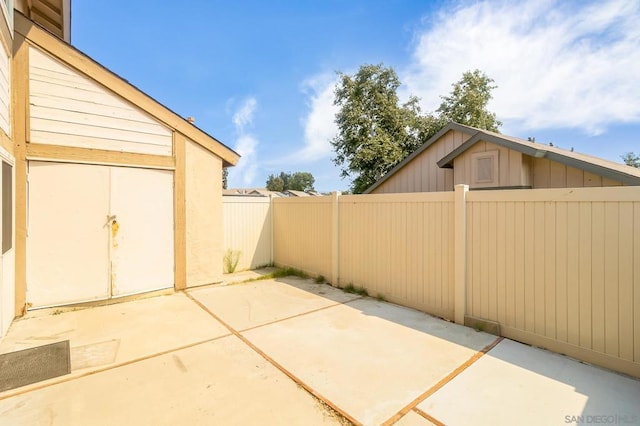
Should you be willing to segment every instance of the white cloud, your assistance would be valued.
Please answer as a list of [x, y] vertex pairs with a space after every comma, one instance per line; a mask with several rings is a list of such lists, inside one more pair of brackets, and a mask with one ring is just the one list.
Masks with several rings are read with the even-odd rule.
[[257, 163], [256, 150], [259, 142], [251, 135], [241, 135], [237, 140], [235, 148], [236, 152], [241, 155], [241, 159], [236, 167], [230, 169], [229, 178], [229, 187], [234, 187], [251, 186], [257, 170]]
[[233, 122], [239, 132], [243, 131], [245, 126], [252, 124], [253, 118], [257, 104], [256, 98], [251, 97], [246, 99], [240, 108], [234, 113], [233, 118]]
[[309, 96], [309, 103], [310, 110], [304, 121], [304, 137], [305, 147], [299, 153], [299, 158], [303, 161], [311, 161], [328, 156], [332, 151], [331, 141], [337, 133], [337, 127], [335, 123], [335, 116], [338, 111], [338, 107], [334, 105], [334, 90], [337, 83], [337, 76], [333, 75], [323, 74], [305, 81], [304, 87]]
[[245, 127], [251, 125], [257, 106], [257, 100], [252, 97], [246, 99], [233, 115], [233, 122], [236, 128], [237, 137], [234, 149], [241, 157], [237, 165], [229, 169], [228, 184], [228, 188], [239, 187], [245, 187], [252, 186], [258, 167], [257, 150], [259, 142], [254, 136], [246, 131]]
[[334, 98], [334, 89], [337, 82], [337, 75], [326, 73], [313, 76], [302, 83], [302, 91], [307, 96], [308, 114], [301, 120], [304, 128], [304, 134], [303, 147], [291, 154], [273, 161], [273, 165], [287, 164], [293, 161], [304, 163], [309, 163], [325, 159], [331, 155], [332, 151], [331, 141], [337, 133], [337, 128], [334, 121], [338, 108], [333, 104]]
[[406, 86], [402, 90], [420, 96], [425, 111], [433, 111], [440, 105], [440, 96], [450, 93], [451, 85], [466, 71], [478, 68], [494, 79], [498, 87], [489, 106], [506, 125], [505, 132], [514, 127], [524, 129], [569, 127], [582, 129], [585, 133], [596, 134], [603, 132], [610, 123], [640, 122], [640, 24], [640, 1], [608, 0], [584, 4], [547, 0], [528, 0], [508, 2], [487, 1], [461, 4], [453, 8], [449, 6], [434, 15], [428, 23], [428, 29], [417, 35], [412, 64], [400, 76]]

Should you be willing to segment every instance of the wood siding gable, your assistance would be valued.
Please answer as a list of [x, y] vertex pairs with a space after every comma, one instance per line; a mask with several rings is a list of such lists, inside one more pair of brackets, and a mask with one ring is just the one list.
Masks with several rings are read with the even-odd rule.
[[452, 191], [454, 183], [452, 171], [439, 168], [436, 164], [439, 159], [462, 144], [478, 130], [455, 123], [450, 123], [421, 146], [404, 160], [397, 165], [382, 178], [364, 192], [365, 194], [372, 193], [421, 192]]
[[30, 123], [31, 141], [38, 143], [101, 149], [146, 154], [171, 156], [172, 152], [172, 132], [150, 116], [91, 80], [36, 48], [30, 47], [29, 51]]

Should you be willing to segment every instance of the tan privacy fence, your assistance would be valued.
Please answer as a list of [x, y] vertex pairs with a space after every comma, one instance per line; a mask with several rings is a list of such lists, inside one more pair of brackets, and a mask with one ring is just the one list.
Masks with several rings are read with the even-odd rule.
[[460, 184], [454, 192], [341, 196], [273, 199], [273, 260], [277, 265], [295, 267], [313, 275], [323, 275], [331, 284], [344, 287], [350, 284], [366, 288], [369, 294], [465, 324], [498, 331], [502, 335], [640, 377], [640, 187], [483, 191], [470, 191]]
[[466, 315], [473, 317], [499, 322], [502, 335], [640, 377], [640, 187], [622, 187], [618, 188], [558, 189], [515, 191], [474, 191], [467, 194], [467, 256]]
[[454, 249], [453, 242], [454, 194], [450, 192], [436, 193], [373, 195], [356, 195], [339, 197], [339, 228], [338, 239], [339, 285], [344, 286], [349, 284], [365, 287], [371, 296], [381, 296], [390, 301], [452, 319], [454, 311], [453, 270]]
[[333, 203], [338, 198], [326, 196], [324, 197], [279, 198], [273, 199], [274, 225], [274, 252], [274, 262], [281, 266], [293, 267], [304, 271], [312, 275], [330, 277], [332, 273], [332, 265]]

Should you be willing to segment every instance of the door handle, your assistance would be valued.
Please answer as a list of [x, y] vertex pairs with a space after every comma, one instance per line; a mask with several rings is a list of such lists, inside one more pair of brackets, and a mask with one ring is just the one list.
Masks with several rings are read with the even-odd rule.
[[112, 225], [116, 220], [117, 216], [115, 215], [107, 215], [107, 219], [105, 224], [104, 227], [106, 227]]

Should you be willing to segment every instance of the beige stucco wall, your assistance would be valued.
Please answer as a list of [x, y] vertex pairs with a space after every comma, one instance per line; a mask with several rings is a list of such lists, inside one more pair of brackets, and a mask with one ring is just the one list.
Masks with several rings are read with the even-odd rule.
[[439, 168], [436, 163], [447, 154], [467, 140], [471, 135], [462, 132], [451, 130], [378, 187], [372, 191], [373, 194], [390, 193], [453, 191], [454, 181], [453, 170]]
[[186, 254], [187, 286], [194, 286], [220, 282], [222, 278], [223, 237], [222, 226], [222, 160], [218, 157], [191, 141], [187, 140], [185, 151], [186, 175], [185, 179], [186, 209]]

